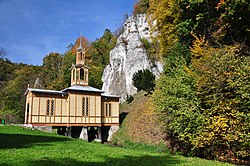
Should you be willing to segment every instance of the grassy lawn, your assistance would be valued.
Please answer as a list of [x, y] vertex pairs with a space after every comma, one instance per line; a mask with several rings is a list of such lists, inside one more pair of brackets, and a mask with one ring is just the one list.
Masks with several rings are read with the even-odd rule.
[[110, 145], [97, 143], [89, 143], [79, 140], [61, 136], [54, 134], [50, 134], [39, 131], [33, 131], [15, 126], [0, 126], [0, 166], [5, 165], [9, 165], [13, 166], [20, 165], [30, 166], [51, 165], [74, 165], [93, 166], [97, 165], [118, 166], [131, 165], [138, 166], [136, 165], [148, 166], [179, 165], [229, 165], [229, 164], [195, 158], [185, 157], [177, 155], [171, 155], [166, 152], [159, 153], [156, 149], [152, 148], [142, 147], [127, 148], [119, 147], [114, 147]]

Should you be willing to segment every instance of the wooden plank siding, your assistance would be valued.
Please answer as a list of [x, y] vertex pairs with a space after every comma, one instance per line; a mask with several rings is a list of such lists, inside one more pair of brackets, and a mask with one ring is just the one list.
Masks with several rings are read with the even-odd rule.
[[[119, 123], [119, 98], [110, 98], [102, 97], [102, 111], [101, 111], [102, 113], [101, 122], [105, 124], [115, 124]], [[106, 103], [111, 105], [111, 116], [107, 115], [106, 112]]]
[[[101, 97], [101, 93], [81, 92], [71, 92], [71, 91], [66, 94], [68, 95], [38, 93], [28, 92], [26, 98], [25, 123], [34, 125], [35, 126], [106, 126], [119, 125], [119, 98], [107, 98]], [[83, 97], [88, 98], [88, 115], [83, 116], [83, 112], [82, 103]], [[106, 102], [110, 103], [112, 112], [111, 116], [106, 116], [104, 109], [104, 105]], [[48, 100], [50, 100], [49, 111], [49, 115], [47, 115]], [[51, 106], [52, 100], [54, 101], [53, 108], [53, 115], [52, 113]], [[29, 104], [29, 114], [28, 116], [27, 109]]]

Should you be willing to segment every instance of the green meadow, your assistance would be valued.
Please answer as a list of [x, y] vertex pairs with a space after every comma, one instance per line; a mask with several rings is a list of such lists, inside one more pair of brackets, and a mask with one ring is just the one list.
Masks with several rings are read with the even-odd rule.
[[179, 155], [173, 155], [168, 152], [162, 147], [154, 147], [142, 145], [132, 145], [128, 147], [119, 147], [108, 144], [95, 143], [95, 142], [90, 143], [80, 140], [57, 135], [52, 133], [45, 133], [41, 131], [27, 129], [19, 126], [0, 126], [0, 165], [17, 166], [17, 165], [34, 166], [62, 165], [63, 166], [70, 165], [77, 166], [75, 165], [92, 166], [102, 165], [113, 166], [135, 166], [139, 165], [146, 166], [181, 165], [203, 165], [201, 166], [210, 165], [229, 165], [229, 164], [216, 161], [212, 161], [196, 158], [186, 157]]

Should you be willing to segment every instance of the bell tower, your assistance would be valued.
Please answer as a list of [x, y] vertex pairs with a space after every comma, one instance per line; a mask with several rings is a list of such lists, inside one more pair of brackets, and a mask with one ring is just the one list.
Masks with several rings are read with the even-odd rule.
[[82, 45], [82, 41], [83, 37], [81, 32], [80, 39], [80, 43], [77, 49], [76, 58], [76, 64], [72, 64], [71, 71], [71, 86], [75, 85], [88, 86], [88, 69], [89, 69], [85, 64], [85, 50]]

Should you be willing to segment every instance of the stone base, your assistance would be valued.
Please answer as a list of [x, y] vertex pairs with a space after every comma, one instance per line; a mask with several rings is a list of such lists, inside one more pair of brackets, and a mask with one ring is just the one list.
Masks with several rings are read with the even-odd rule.
[[32, 126], [32, 128], [42, 131], [50, 133], [52, 133], [52, 126]]
[[87, 127], [83, 127], [79, 137], [79, 139], [81, 139], [85, 141], [88, 141], [88, 131]]
[[112, 140], [113, 134], [117, 132], [119, 128], [119, 126], [111, 126], [109, 132], [107, 140], [108, 141], [110, 142]]

